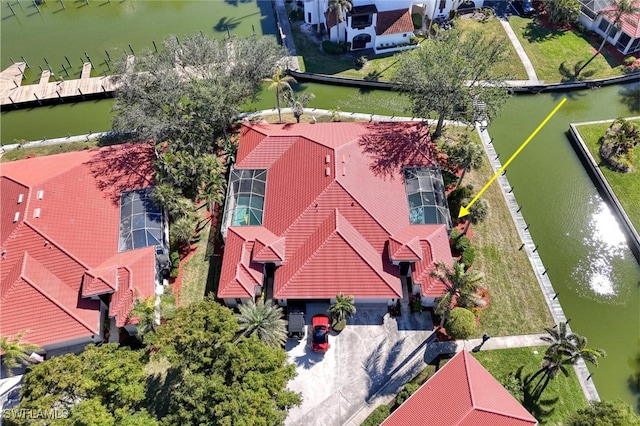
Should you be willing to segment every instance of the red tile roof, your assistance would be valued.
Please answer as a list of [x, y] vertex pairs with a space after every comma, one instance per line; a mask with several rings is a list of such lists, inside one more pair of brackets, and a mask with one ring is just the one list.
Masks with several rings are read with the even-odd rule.
[[537, 424], [537, 420], [468, 352], [462, 351], [445, 364], [435, 375], [424, 384], [383, 422], [381, 426], [409, 426], [428, 425], [451, 426], [475, 426], [480, 425], [503, 426], [529, 426]]
[[[624, 14], [621, 18], [620, 24], [623, 31], [633, 38], [640, 38], [640, 15], [636, 14]], [[601, 10], [604, 15], [613, 23], [614, 16], [614, 12], [615, 8], [612, 6]], [[635, 1], [635, 6], [640, 6], [640, 1]]]
[[[113, 293], [118, 323], [125, 321], [135, 293], [142, 297], [153, 295], [155, 283], [155, 256], [152, 248], [118, 254], [120, 209], [119, 202], [121, 191], [151, 186], [153, 173], [153, 147], [146, 144], [124, 145], [3, 163], [0, 172], [0, 242], [3, 254], [0, 260], [0, 335], [13, 335], [28, 329], [26, 340], [42, 346], [100, 334], [100, 309], [99, 302], [82, 297], [107, 293]], [[133, 279], [124, 286], [120, 274], [120, 268], [129, 268], [133, 273]], [[124, 287], [133, 288], [132, 292], [125, 294]]]
[[414, 27], [409, 9], [399, 9], [397, 10], [393, 10], [378, 12], [377, 16], [376, 35], [386, 35], [402, 33], [413, 33]]
[[[393, 235], [402, 242], [407, 242], [427, 269], [436, 260], [452, 262], [445, 225], [410, 225], [408, 203], [401, 172], [402, 164], [394, 164], [390, 174], [379, 174], [359, 143], [364, 136], [377, 136], [386, 140], [389, 134], [397, 135], [416, 131], [417, 123], [303, 123], [293, 125], [254, 124], [242, 128], [236, 168], [267, 169], [267, 178], [263, 222], [262, 226], [231, 226], [228, 231], [218, 296], [230, 298], [250, 297], [254, 296], [254, 281], [261, 284], [262, 268], [251, 281], [246, 272], [256, 270], [251, 265], [257, 262], [282, 260], [282, 265], [276, 269], [274, 284], [274, 298], [329, 298], [341, 291], [362, 298], [402, 298], [398, 267], [391, 264], [389, 256], [390, 240]], [[416, 160], [412, 155], [406, 165], [423, 165], [424, 159]], [[436, 249], [425, 255], [423, 245], [433, 245]], [[393, 141], [400, 145], [404, 138], [398, 137]]]

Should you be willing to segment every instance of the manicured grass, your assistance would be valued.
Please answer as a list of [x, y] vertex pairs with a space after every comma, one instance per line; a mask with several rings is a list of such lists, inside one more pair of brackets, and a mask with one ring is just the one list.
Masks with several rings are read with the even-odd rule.
[[196, 251], [183, 265], [178, 301], [180, 306], [186, 306], [194, 302], [202, 301], [206, 293], [213, 290], [219, 278], [220, 259], [213, 255], [213, 245], [211, 241], [217, 230], [212, 227], [210, 221], [207, 222], [207, 212], [204, 208], [200, 208], [198, 212], [202, 227], [194, 244]]
[[33, 148], [20, 147], [16, 149], [4, 152], [0, 158], [0, 162], [5, 162], [19, 160], [27, 158], [27, 156], [37, 156], [37, 157], [83, 150], [97, 147], [97, 141], [93, 140], [88, 142], [74, 142], [64, 143]]
[[594, 54], [596, 50], [589, 41], [575, 31], [547, 28], [534, 18], [526, 18], [511, 16], [509, 22], [533, 65], [539, 79], [548, 82], [556, 82], [580, 79], [590, 79], [617, 76], [624, 74], [624, 68], [619, 61], [609, 54], [606, 47], [603, 51], [604, 55], [599, 55], [581, 74], [577, 79], [575, 75], [575, 65], [579, 62], [585, 62]]
[[[594, 158], [598, 162], [600, 171], [601, 171], [614, 191], [616, 196], [620, 202], [636, 230], [640, 230], [640, 148], [636, 148], [634, 158], [634, 171], [629, 173], [624, 173], [615, 171], [602, 162], [599, 152], [600, 145], [599, 141], [611, 124], [612, 123], [601, 123], [599, 124], [580, 125], [577, 128], [583, 140]], [[640, 126], [640, 119], [630, 120]]]
[[[356, 68], [355, 59], [362, 55], [356, 51], [341, 55], [330, 55], [323, 52], [320, 47], [320, 37], [314, 33], [305, 33], [300, 29], [301, 21], [294, 21], [292, 25], [293, 36], [300, 66], [303, 71], [363, 79], [367, 77], [375, 76], [378, 80], [391, 80], [398, 58], [396, 54], [390, 53], [377, 55], [369, 58], [365, 65], [361, 69]], [[507, 39], [506, 34], [497, 19], [492, 19], [484, 23], [470, 19], [458, 19], [455, 24], [464, 31], [473, 30], [480, 30], [490, 37], [494, 36], [503, 39]], [[496, 68], [495, 72], [508, 74], [515, 79], [527, 79], [526, 72], [512, 45], [508, 42], [510, 60]], [[420, 43], [428, 41], [419, 37]]]
[[[586, 405], [586, 400], [576, 376], [573, 368], [569, 367], [569, 377], [566, 377], [561, 373], [550, 381], [548, 385], [537, 402], [527, 397], [523, 405], [543, 424], [562, 424], [567, 416]], [[525, 379], [539, 370], [546, 347], [531, 347], [484, 351], [473, 353], [474, 357], [498, 380], [502, 382], [503, 378], [523, 367], [521, 377]], [[536, 380], [527, 388], [531, 391], [537, 381]]]
[[[489, 307], [482, 311], [476, 335], [479, 336], [486, 332], [492, 335], [511, 335], [540, 333], [553, 322], [539, 285], [525, 252], [518, 249], [522, 244], [505, 201], [498, 184], [494, 182], [482, 196], [490, 203], [490, 213], [485, 221], [471, 227], [473, 235], [473, 244], [476, 248], [476, 257], [473, 268], [483, 272], [485, 276], [483, 286], [489, 288], [490, 302]], [[462, 185], [473, 185], [475, 195], [494, 174], [486, 157], [483, 166], [466, 174]], [[473, 131], [473, 140], [480, 144], [477, 132]]]
[[486, 37], [494, 37], [500, 40], [506, 40], [508, 51], [509, 59], [504, 63], [494, 67], [494, 71], [499, 74], [504, 74], [509, 75], [511, 79], [520, 80], [526, 80], [528, 77], [525, 68], [517, 54], [516, 50], [508, 39], [506, 33], [497, 18], [492, 18], [484, 22], [473, 19], [464, 18], [460, 18], [455, 21], [455, 26], [463, 31], [479, 30], [483, 32]]

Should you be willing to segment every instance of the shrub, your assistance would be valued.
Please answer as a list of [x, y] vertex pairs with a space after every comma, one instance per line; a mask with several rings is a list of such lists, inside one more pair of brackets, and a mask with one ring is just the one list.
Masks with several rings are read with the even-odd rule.
[[180, 261], [180, 256], [178, 251], [176, 250], [175, 250], [170, 253], [170, 259], [172, 266], [177, 267]]
[[414, 29], [420, 29], [422, 26], [422, 15], [419, 13], [413, 13], [411, 16], [413, 23]]
[[463, 235], [462, 233], [459, 229], [455, 228], [451, 231], [450, 239], [454, 244], [455, 246], [456, 241]]
[[473, 194], [472, 190], [466, 187], [459, 187], [454, 190], [448, 195], [447, 199], [450, 212], [454, 223], [458, 223], [458, 213], [464, 201], [472, 198]]
[[361, 68], [366, 64], [368, 60], [367, 56], [363, 56], [365, 55], [358, 57], [355, 61], [356, 66], [357, 68]]
[[635, 56], [629, 56], [623, 59], [625, 60], [623, 61], [624, 65], [629, 66], [633, 65], [637, 59]]
[[414, 393], [418, 390], [419, 386], [417, 383], [409, 382], [408, 382], [402, 390], [397, 394], [396, 399], [395, 401], [397, 406], [401, 405], [404, 402]]
[[384, 404], [377, 407], [365, 420], [360, 426], [379, 426], [390, 414], [390, 407]]
[[304, 17], [304, 13], [302, 9], [292, 9], [289, 13], [289, 18], [291, 21], [295, 21], [302, 20]]
[[336, 43], [325, 39], [322, 43], [322, 48], [326, 53], [334, 55], [339, 55], [346, 52], [348, 48], [347, 44], [343, 42]]
[[475, 315], [470, 311], [464, 308], [456, 307], [451, 312], [445, 327], [448, 335], [455, 339], [466, 339], [475, 332], [476, 324]]
[[473, 246], [469, 246], [462, 252], [461, 257], [462, 264], [463, 262], [467, 270], [473, 263], [475, 259], [476, 254], [476, 250]]
[[455, 240], [455, 249], [461, 253], [463, 253], [469, 248], [471, 243], [470, 239], [467, 236], [463, 235], [461, 236]]

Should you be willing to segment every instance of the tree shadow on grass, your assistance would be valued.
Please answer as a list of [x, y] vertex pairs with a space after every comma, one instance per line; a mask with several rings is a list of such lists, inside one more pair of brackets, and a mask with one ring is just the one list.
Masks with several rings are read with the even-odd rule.
[[548, 41], [559, 37], [567, 31], [555, 28], [550, 28], [543, 25], [537, 20], [535, 20], [529, 23], [528, 23], [523, 32], [523, 36], [528, 42], [533, 43], [540, 43]]
[[582, 81], [591, 77], [595, 74], [595, 71], [587, 69], [581, 72], [580, 70], [585, 61], [579, 61], [571, 66], [565, 61], [560, 64], [558, 71], [562, 75], [561, 82]]
[[559, 400], [559, 396], [548, 398], [542, 398], [541, 390], [540, 388], [542, 380], [546, 380], [546, 376], [543, 375], [537, 382], [533, 383], [532, 384], [531, 379], [534, 373], [527, 374], [523, 376], [522, 371], [525, 366], [520, 366], [513, 376], [522, 384], [522, 397], [520, 400], [522, 404], [538, 421], [543, 422], [551, 416], [552, 416], [555, 411], [555, 405]]

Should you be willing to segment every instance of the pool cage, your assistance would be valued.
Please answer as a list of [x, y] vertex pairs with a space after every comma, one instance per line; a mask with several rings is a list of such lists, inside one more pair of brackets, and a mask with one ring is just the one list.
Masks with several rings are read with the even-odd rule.
[[249, 170], [244, 170], [232, 168], [230, 176], [223, 219], [221, 232], [225, 240], [228, 226], [239, 226], [262, 225], [265, 193], [266, 189], [266, 180], [267, 170], [263, 169]]
[[409, 207], [409, 218], [411, 224], [446, 224], [449, 232], [453, 228], [446, 198], [444, 181], [441, 173], [439, 167], [407, 167], [402, 170]]
[[597, 16], [599, 11], [609, 6], [610, 4], [609, 0], [579, 0], [580, 6], [581, 6], [581, 10], [591, 21], [595, 20]]

